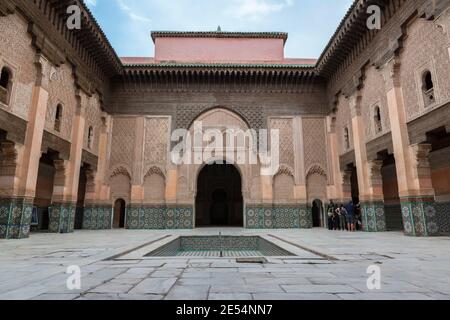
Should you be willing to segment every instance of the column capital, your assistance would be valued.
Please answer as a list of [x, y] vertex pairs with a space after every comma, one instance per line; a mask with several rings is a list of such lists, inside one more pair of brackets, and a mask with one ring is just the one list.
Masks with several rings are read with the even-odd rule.
[[76, 92], [76, 98], [77, 102], [76, 113], [77, 116], [84, 116], [86, 111], [89, 100], [90, 97], [84, 91], [80, 89], [77, 89]]
[[430, 176], [430, 169], [429, 158], [428, 156], [432, 149], [431, 144], [419, 143], [421, 144], [416, 144], [409, 146], [413, 156], [414, 166], [418, 169], [414, 171], [416, 172], [417, 178], [428, 177]]
[[359, 116], [361, 116], [361, 96], [358, 91], [358, 93], [356, 93], [347, 98], [349, 103], [350, 111], [352, 119], [353, 118]]
[[35, 58], [35, 64], [37, 68], [37, 72], [36, 85], [42, 87], [47, 90], [50, 80], [53, 67], [51, 63], [45, 56], [41, 54], [37, 54]]
[[392, 88], [400, 86], [400, 65], [401, 67], [400, 59], [397, 57], [393, 57], [393, 58], [383, 65], [380, 70], [381, 70], [385, 85], [387, 91], [391, 90]]
[[331, 134], [332, 133], [336, 133], [336, 116], [333, 112], [333, 114], [327, 116], [326, 121], [327, 129], [327, 133]]

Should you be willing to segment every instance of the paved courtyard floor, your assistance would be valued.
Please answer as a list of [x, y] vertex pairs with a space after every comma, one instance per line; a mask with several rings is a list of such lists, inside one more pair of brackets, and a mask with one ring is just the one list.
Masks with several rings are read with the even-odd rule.
[[[202, 300], [206, 299], [245, 300], [251, 299], [286, 300], [312, 299], [316, 300], [339, 299], [450, 299], [450, 237], [426, 238], [411, 238], [399, 233], [352, 233], [327, 231], [323, 229], [303, 230], [269, 230], [255, 231], [239, 229], [198, 229], [190, 231], [155, 231], [133, 230], [78, 231], [72, 234], [32, 234], [28, 240], [0, 240], [0, 299], [136, 299], [141, 300], [182, 299]], [[265, 264], [239, 263], [236, 258], [190, 257], [143, 257], [142, 253], [169, 235], [217, 235], [220, 231], [226, 235], [259, 235], [272, 238], [275, 243], [296, 252], [297, 256], [278, 258], [268, 258]], [[66, 274], [67, 266], [78, 265], [82, 273], [80, 290], [67, 290], [66, 281], [70, 275]], [[369, 276], [366, 269], [372, 265], [379, 266], [381, 271], [381, 289], [369, 290], [366, 283]]]

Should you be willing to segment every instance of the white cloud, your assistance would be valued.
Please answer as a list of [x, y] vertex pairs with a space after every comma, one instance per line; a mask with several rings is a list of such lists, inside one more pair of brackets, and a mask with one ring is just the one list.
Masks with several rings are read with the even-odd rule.
[[[124, 0], [116, 0], [119, 7], [121, 11], [125, 13], [131, 19], [135, 21], [142, 22], [150, 22], [150, 20], [149, 18], [139, 14], [126, 4], [125, 4]], [[93, 0], [95, 1], [97, 0]]]
[[227, 10], [228, 14], [236, 18], [254, 20], [258, 20], [272, 13], [279, 12], [285, 8], [293, 5], [294, 0], [235, 0], [233, 6]]
[[97, 3], [97, 0], [85, 0], [85, 1], [87, 5], [95, 7]]

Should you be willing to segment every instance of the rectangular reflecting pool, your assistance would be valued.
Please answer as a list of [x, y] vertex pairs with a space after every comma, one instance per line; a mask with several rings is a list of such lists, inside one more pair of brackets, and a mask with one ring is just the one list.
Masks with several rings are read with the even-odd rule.
[[146, 254], [147, 257], [162, 257], [185, 256], [214, 257], [252, 257], [275, 256], [294, 256], [294, 254], [276, 245], [269, 241], [258, 236], [180, 236], [174, 240]]

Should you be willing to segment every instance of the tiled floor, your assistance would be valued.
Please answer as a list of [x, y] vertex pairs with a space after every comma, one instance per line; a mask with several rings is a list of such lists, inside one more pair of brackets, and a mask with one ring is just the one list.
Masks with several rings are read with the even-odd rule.
[[[237, 300], [242, 299], [419, 299], [450, 299], [450, 237], [426, 238], [411, 238], [399, 233], [359, 233], [331, 232], [323, 229], [303, 230], [266, 230], [258, 231], [238, 229], [197, 229], [192, 231], [150, 231], [138, 230], [78, 231], [72, 234], [34, 234], [27, 240], [0, 240], [0, 299], [217, 299]], [[219, 230], [224, 234], [261, 235], [270, 237], [276, 242], [295, 251], [299, 256], [279, 258], [268, 258], [266, 264], [239, 263], [233, 258], [193, 257], [155, 258], [143, 257], [138, 253], [158, 244], [151, 242], [169, 235], [191, 235], [218, 234]], [[82, 274], [80, 290], [67, 290], [66, 281], [70, 275], [65, 273], [70, 265], [80, 266]], [[369, 276], [366, 269], [372, 265], [379, 266], [381, 271], [381, 290], [369, 290], [366, 283]]]

